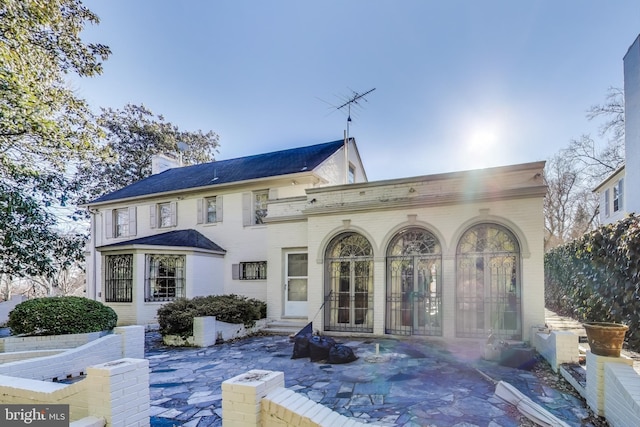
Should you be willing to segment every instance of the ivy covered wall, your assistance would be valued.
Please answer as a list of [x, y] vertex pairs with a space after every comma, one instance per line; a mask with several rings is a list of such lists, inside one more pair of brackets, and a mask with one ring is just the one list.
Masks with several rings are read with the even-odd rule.
[[630, 327], [625, 338], [630, 348], [636, 351], [640, 350], [640, 273], [640, 216], [631, 215], [615, 223], [604, 225], [574, 241], [551, 250], [545, 256], [545, 303], [546, 307], [560, 314], [570, 316], [582, 321], [598, 321], [624, 323]]

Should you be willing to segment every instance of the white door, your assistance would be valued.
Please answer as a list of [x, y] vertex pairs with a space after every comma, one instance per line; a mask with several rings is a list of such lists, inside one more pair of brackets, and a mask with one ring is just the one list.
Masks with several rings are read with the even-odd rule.
[[307, 253], [286, 253], [285, 278], [284, 290], [285, 310], [285, 316], [307, 316], [307, 285], [308, 277], [307, 275], [308, 257]]

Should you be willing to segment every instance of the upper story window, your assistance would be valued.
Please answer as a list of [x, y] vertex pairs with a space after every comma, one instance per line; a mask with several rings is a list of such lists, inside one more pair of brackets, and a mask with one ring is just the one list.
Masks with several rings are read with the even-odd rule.
[[264, 219], [267, 215], [268, 190], [263, 190], [261, 191], [257, 191], [253, 193], [254, 197], [254, 214], [255, 220], [254, 224], [262, 224]]
[[348, 183], [350, 184], [355, 183], [355, 167], [353, 164], [349, 164], [348, 173]]
[[197, 211], [197, 224], [210, 224], [222, 222], [223, 210], [222, 204], [223, 200], [222, 196], [213, 196], [199, 199], [198, 198]]
[[164, 202], [150, 206], [150, 222], [151, 228], [162, 228], [175, 227], [177, 224], [177, 202]]
[[216, 197], [210, 197], [205, 199], [206, 213], [206, 218], [205, 222], [208, 223], [213, 223], [217, 222], [217, 210]]
[[623, 184], [624, 179], [622, 178], [617, 181], [613, 188], [613, 212], [617, 212], [623, 209], [623, 195], [624, 191]]
[[264, 224], [264, 219], [267, 215], [267, 211], [269, 196], [269, 190], [260, 190], [249, 193], [249, 192], [242, 194], [243, 214], [243, 225], [247, 226], [259, 224]]
[[162, 203], [158, 205], [159, 219], [159, 227], [168, 227], [172, 225], [171, 216], [171, 207], [170, 203]]
[[136, 235], [136, 207], [125, 207], [116, 209], [108, 210], [105, 213], [105, 230], [107, 238], [119, 238], [132, 236]]
[[120, 237], [129, 236], [129, 208], [122, 208], [114, 210], [114, 237]]

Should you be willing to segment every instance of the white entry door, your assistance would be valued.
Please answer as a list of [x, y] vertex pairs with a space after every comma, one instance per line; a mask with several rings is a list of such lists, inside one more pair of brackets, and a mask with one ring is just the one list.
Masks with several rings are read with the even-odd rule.
[[308, 268], [308, 257], [307, 253], [286, 253], [284, 294], [285, 306], [285, 316], [307, 316], [307, 286], [308, 278], [307, 274]]

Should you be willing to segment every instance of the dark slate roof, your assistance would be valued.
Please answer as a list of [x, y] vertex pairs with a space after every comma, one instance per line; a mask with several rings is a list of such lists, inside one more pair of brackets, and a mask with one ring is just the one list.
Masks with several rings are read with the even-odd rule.
[[342, 147], [343, 139], [330, 142], [309, 146], [244, 157], [170, 169], [143, 179], [119, 190], [104, 195], [94, 200], [90, 204], [127, 198], [214, 185], [303, 172], [312, 170]]
[[110, 245], [103, 246], [99, 249], [118, 247], [122, 246], [137, 245], [166, 246], [194, 248], [222, 252], [226, 252], [225, 250], [209, 239], [197, 231], [192, 229], [186, 230], [177, 230], [140, 238], [115, 243]]

